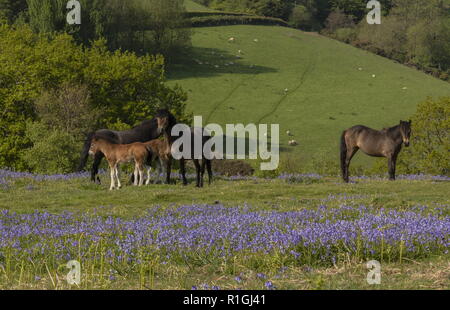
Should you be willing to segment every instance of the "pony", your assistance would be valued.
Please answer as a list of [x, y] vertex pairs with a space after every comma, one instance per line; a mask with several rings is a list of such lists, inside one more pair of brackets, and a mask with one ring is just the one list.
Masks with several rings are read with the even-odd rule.
[[[146, 142], [160, 137], [162, 133], [162, 128], [158, 127], [157, 118], [166, 119], [168, 124], [172, 126], [177, 122], [175, 117], [166, 109], [158, 110], [153, 119], [144, 121], [139, 125], [129, 130], [121, 131], [116, 131], [105, 129], [101, 129], [88, 134], [82, 150], [80, 163], [78, 167], [78, 171], [82, 171], [86, 165], [92, 140], [96, 138], [103, 138], [112, 143], [119, 144], [128, 144], [136, 142]], [[94, 161], [91, 170], [91, 180], [94, 182], [101, 182], [97, 175], [98, 173], [98, 168], [104, 155], [101, 151], [97, 151], [94, 155]]]
[[[205, 166], [208, 173], [208, 184], [211, 185], [212, 180], [213, 176], [212, 173], [211, 160], [205, 157], [203, 148], [205, 144], [212, 137], [208, 134], [205, 135], [205, 128], [190, 128], [191, 140], [191, 152], [190, 157], [193, 161], [194, 165], [196, 169], [196, 187], [203, 187], [204, 184], [203, 181], [205, 170]], [[195, 159], [194, 154], [194, 147], [195, 135], [201, 135], [202, 145], [202, 154], [201, 165], [200, 163], [200, 159]], [[183, 185], [187, 185], [185, 162], [188, 159], [182, 158], [180, 160], [180, 172], [182, 176]]]
[[[133, 161], [135, 162], [134, 178], [134, 185], [142, 186], [143, 184], [144, 168], [147, 168], [147, 185], [150, 179], [150, 173], [151, 167], [146, 167], [146, 162], [152, 151], [149, 145], [145, 143], [138, 142], [130, 144], [116, 144], [105, 138], [98, 138], [96, 137], [92, 139], [88, 153], [93, 156], [99, 152], [102, 153], [108, 162], [110, 170], [111, 180], [110, 190], [121, 187], [119, 172], [119, 164], [122, 163]], [[117, 182], [117, 188], [116, 186], [116, 180]]]
[[350, 162], [356, 152], [360, 149], [367, 155], [375, 157], [386, 157], [388, 160], [389, 180], [395, 180], [396, 161], [403, 144], [408, 148], [410, 144], [411, 126], [411, 121], [400, 121], [400, 124], [389, 128], [385, 128], [379, 131], [360, 125], [354, 126], [344, 131], [341, 136], [340, 151], [340, 158], [343, 181], [349, 183], [349, 168]]
[[[160, 161], [165, 163], [166, 173], [166, 183], [168, 184], [172, 183], [170, 179], [172, 162], [173, 158], [172, 153], [172, 146], [174, 141], [180, 137], [172, 136], [172, 128], [176, 125], [166, 118], [156, 116], [158, 127], [162, 129], [164, 140], [156, 140], [152, 141], [152, 153], [154, 158], [158, 157]], [[183, 185], [187, 185], [185, 161], [189, 159], [193, 160], [196, 170], [197, 177], [196, 182], [196, 187], [203, 187], [203, 177], [205, 170], [205, 166], [207, 167], [209, 178], [209, 184], [211, 184], [212, 178], [211, 160], [206, 159], [203, 153], [201, 166], [199, 159], [194, 159], [194, 148], [192, 144], [190, 158], [186, 158], [182, 157], [180, 160], [180, 172], [183, 181]], [[199, 133], [194, 128], [190, 128], [191, 142], [193, 143], [194, 139], [194, 135], [198, 134], [202, 134], [202, 146], [211, 138], [209, 135], [205, 136], [203, 135], [204, 129]], [[146, 164], [150, 165], [153, 158], [149, 158], [149, 162]]]

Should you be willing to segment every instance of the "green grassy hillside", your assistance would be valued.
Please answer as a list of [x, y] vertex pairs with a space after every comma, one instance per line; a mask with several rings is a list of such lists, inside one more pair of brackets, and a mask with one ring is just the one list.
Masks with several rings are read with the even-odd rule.
[[[415, 110], [416, 105], [428, 96], [436, 97], [450, 94], [450, 84], [384, 58], [336, 41], [317, 35], [283, 27], [255, 26], [226, 26], [194, 29], [193, 37], [193, 53], [185, 55], [183, 60], [169, 68], [169, 80], [171, 84], [179, 83], [189, 94], [188, 107], [195, 115], [203, 115], [205, 121], [221, 123], [280, 123], [282, 151], [308, 156], [320, 151], [329, 151], [336, 155], [340, 135], [343, 130], [353, 125], [362, 124], [375, 128], [395, 125], [402, 119], [407, 119]], [[292, 138], [299, 142], [299, 146], [291, 147], [286, 144]], [[289, 129], [295, 136], [291, 138], [285, 134]], [[235, 38], [234, 44], [228, 41], [231, 37]]]

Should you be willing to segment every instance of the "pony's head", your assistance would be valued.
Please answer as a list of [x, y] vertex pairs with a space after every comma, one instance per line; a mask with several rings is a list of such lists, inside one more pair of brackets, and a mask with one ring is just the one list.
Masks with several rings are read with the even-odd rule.
[[98, 149], [98, 145], [99, 139], [97, 138], [93, 138], [91, 142], [91, 144], [89, 150], [89, 155], [93, 156], [97, 153]]
[[174, 125], [176, 124], [176, 120], [174, 116], [166, 109], [162, 109], [157, 111], [155, 118], [157, 122], [157, 129], [159, 134], [161, 134], [164, 132], [169, 132]]
[[402, 137], [403, 143], [404, 143], [406, 147], [408, 147], [410, 143], [411, 127], [411, 120], [407, 121], [400, 121], [400, 130]]

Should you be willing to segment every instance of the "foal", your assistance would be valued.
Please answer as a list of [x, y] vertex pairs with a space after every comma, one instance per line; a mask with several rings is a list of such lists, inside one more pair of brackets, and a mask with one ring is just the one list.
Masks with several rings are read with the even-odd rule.
[[146, 165], [147, 158], [151, 156], [152, 150], [148, 144], [139, 142], [128, 144], [116, 144], [106, 140], [107, 139], [94, 137], [89, 148], [89, 154], [94, 155], [98, 152], [103, 153], [107, 160], [110, 168], [111, 181], [110, 190], [116, 189], [115, 182], [117, 179], [117, 188], [121, 188], [118, 165], [122, 163], [133, 161], [135, 162], [134, 179], [134, 185], [143, 186], [143, 181], [144, 167], [147, 168], [147, 180], [146, 184], [148, 184], [150, 179], [150, 174], [151, 168]]
[[385, 157], [388, 159], [389, 175], [390, 180], [395, 180], [395, 173], [397, 156], [401, 150], [403, 142], [407, 148], [410, 142], [411, 126], [411, 121], [400, 121], [400, 124], [390, 128], [386, 128], [380, 131], [376, 130], [360, 125], [349, 128], [342, 133], [341, 140], [340, 155], [341, 153], [341, 164], [342, 176], [345, 182], [349, 182], [349, 165], [352, 158], [360, 148], [366, 155], [377, 157]]

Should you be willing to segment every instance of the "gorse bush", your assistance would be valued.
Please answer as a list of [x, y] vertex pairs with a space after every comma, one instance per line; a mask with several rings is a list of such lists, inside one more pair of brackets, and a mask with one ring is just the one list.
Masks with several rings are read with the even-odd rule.
[[[30, 167], [21, 155], [25, 149], [33, 147], [33, 143], [25, 133], [27, 122], [41, 120], [49, 128], [61, 130], [73, 136], [76, 140], [80, 140], [78, 135], [65, 127], [69, 126], [79, 132], [87, 130], [94, 121], [96, 127], [112, 128], [125, 125], [133, 126], [150, 117], [160, 108], [169, 108], [179, 120], [186, 121], [185, 109], [186, 93], [178, 87], [170, 88], [165, 85], [164, 70], [164, 60], [162, 56], [146, 56], [138, 57], [134, 53], [121, 51], [111, 52], [107, 49], [106, 42], [102, 40], [93, 42], [92, 48], [84, 48], [76, 44], [73, 38], [66, 34], [58, 34], [47, 37], [36, 35], [27, 25], [16, 28], [0, 24], [0, 62], [2, 66], [0, 73], [0, 110], [2, 114], [0, 121], [0, 133], [2, 137], [0, 144], [0, 166], [22, 170]], [[78, 107], [67, 110], [67, 99], [77, 103]], [[93, 119], [97, 112], [102, 114], [97, 120]]]

